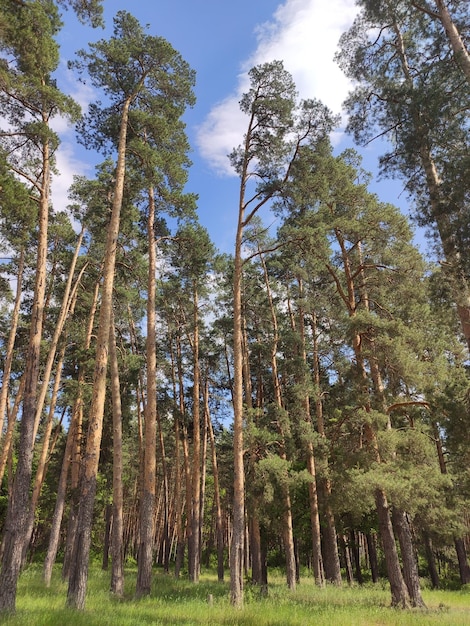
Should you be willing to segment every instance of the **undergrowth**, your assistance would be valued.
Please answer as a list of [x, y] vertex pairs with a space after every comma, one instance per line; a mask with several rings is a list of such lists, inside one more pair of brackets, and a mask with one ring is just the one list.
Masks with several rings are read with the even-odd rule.
[[138, 600], [134, 598], [136, 568], [127, 568], [124, 599], [117, 599], [109, 593], [110, 573], [101, 571], [96, 565], [90, 568], [85, 611], [76, 611], [65, 608], [67, 585], [60, 579], [60, 569], [55, 570], [50, 588], [43, 587], [40, 565], [32, 565], [21, 576], [18, 590], [16, 614], [0, 618], [1, 624], [37, 626], [215, 626], [269, 626], [394, 626], [467, 626], [470, 622], [470, 589], [464, 588], [458, 591], [444, 591], [424, 589], [423, 594], [428, 609], [402, 611], [390, 608], [390, 592], [386, 584], [316, 588], [311, 578], [304, 578], [293, 593], [288, 590], [281, 574], [271, 576], [267, 597], [256, 587], [246, 584], [244, 607], [237, 610], [230, 605], [228, 582], [219, 584], [213, 571], [203, 572], [199, 584], [194, 584], [183, 578], [175, 580], [173, 576], [155, 572], [151, 596]]

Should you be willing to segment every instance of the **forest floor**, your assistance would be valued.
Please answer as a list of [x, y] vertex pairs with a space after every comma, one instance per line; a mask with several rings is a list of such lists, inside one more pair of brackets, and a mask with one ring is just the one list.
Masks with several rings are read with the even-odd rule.
[[152, 595], [138, 601], [133, 598], [136, 576], [135, 568], [126, 569], [125, 597], [120, 601], [109, 594], [110, 572], [105, 572], [95, 565], [90, 568], [86, 606], [84, 612], [64, 608], [68, 585], [60, 580], [60, 569], [55, 570], [50, 588], [45, 588], [41, 579], [42, 570], [39, 565], [31, 565], [22, 574], [18, 590], [16, 614], [0, 618], [0, 624], [36, 626], [213, 626], [396, 626], [468, 626], [470, 622], [470, 587], [456, 591], [423, 589], [423, 596], [428, 609], [404, 611], [390, 608], [390, 592], [387, 584], [355, 586], [316, 588], [311, 578], [303, 578], [295, 592], [289, 592], [281, 575], [272, 575], [267, 596], [263, 597], [255, 586], [246, 585], [244, 608], [235, 610], [229, 603], [229, 583], [217, 583], [215, 572], [203, 572], [199, 584], [193, 584], [183, 577], [176, 581], [173, 576], [155, 572]]

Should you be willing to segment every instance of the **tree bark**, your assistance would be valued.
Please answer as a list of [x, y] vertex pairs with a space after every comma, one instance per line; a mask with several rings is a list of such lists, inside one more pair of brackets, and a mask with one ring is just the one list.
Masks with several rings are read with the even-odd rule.
[[111, 591], [116, 597], [122, 597], [124, 592], [124, 560], [123, 537], [123, 483], [122, 479], [123, 467], [122, 434], [122, 414], [120, 384], [114, 320], [114, 316], [112, 316], [110, 328], [109, 348], [110, 362], [112, 404], [113, 412], [113, 492], [112, 515], [111, 556], [112, 556]]
[[7, 404], [7, 415], [8, 419], [7, 424], [7, 429], [3, 443], [2, 452], [0, 459], [0, 486], [3, 481], [4, 475], [11, 449], [11, 445], [16, 424], [17, 424], [17, 417], [20, 405], [22, 401], [23, 397], [25, 382], [25, 376], [23, 374], [20, 380], [13, 407], [9, 412], [8, 407], [8, 401]]
[[201, 503], [201, 429], [200, 406], [200, 381], [199, 358], [199, 340], [198, 297], [197, 288], [195, 284], [193, 295], [193, 338], [192, 342], [193, 360], [193, 446], [192, 469], [191, 514], [191, 547], [189, 551], [190, 558], [188, 566], [189, 572], [189, 577], [192, 582], [198, 582], [200, 569], [200, 525]]
[[[462, 267], [461, 254], [455, 243], [455, 237], [449, 213], [448, 200], [442, 193], [442, 182], [431, 151], [428, 138], [428, 130], [419, 110], [414, 110], [412, 113], [421, 162], [425, 174], [429, 195], [432, 216], [436, 224], [445, 257], [445, 262], [443, 269], [448, 278], [451, 291], [456, 307], [462, 331], [470, 352], [470, 287]], [[409, 66], [402, 33], [398, 25], [394, 23], [394, 29], [397, 39], [402, 68], [405, 79], [411, 89], [414, 88], [413, 76]], [[440, 6], [445, 7], [441, 1]]]
[[[296, 566], [293, 533], [291, 498], [289, 491], [288, 480], [280, 486], [283, 502], [283, 537], [286, 562], [286, 575], [288, 588], [295, 591], [296, 583]], [[262, 254], [260, 254], [271, 315], [273, 337], [271, 349], [271, 366], [275, 403], [279, 410], [283, 411], [283, 405], [281, 389], [278, 372], [277, 357], [279, 338], [277, 316], [274, 305], [267, 268]], [[322, 577], [321, 570], [321, 555], [318, 509], [318, 502], [316, 498], [315, 469], [312, 445], [310, 450], [308, 468], [314, 480], [309, 484], [310, 494], [314, 499], [313, 505], [316, 509], [315, 519], [318, 524], [315, 528], [316, 532], [314, 547], [316, 551], [316, 560], [315, 579], [321, 581]], [[283, 460], [287, 461], [287, 456], [285, 450], [285, 436], [281, 424], [279, 424], [279, 430], [281, 441], [281, 450], [280, 455]], [[286, 470], [286, 480], [288, 478]]]
[[444, 1], [442, 0], [435, 0], [436, 5], [441, 22], [449, 39], [456, 61], [461, 68], [470, 86], [470, 55]]
[[392, 512], [392, 522], [398, 537], [403, 566], [403, 574], [409, 594], [412, 606], [422, 608], [426, 607], [421, 594], [419, 577], [417, 559], [414, 548], [410, 525], [406, 513], [393, 507]]
[[127, 98], [123, 105], [121, 120], [116, 177], [111, 216], [107, 231], [101, 305], [100, 311], [92, 397], [86, 446], [84, 470], [81, 481], [77, 531], [75, 537], [67, 598], [67, 605], [72, 608], [84, 610], [87, 581], [89, 554], [91, 542], [91, 532], [102, 431], [106, 385], [109, 339], [117, 244], [118, 239], [125, 173], [125, 157], [128, 117], [131, 98]]
[[410, 607], [410, 598], [407, 587], [403, 578], [401, 571], [390, 514], [389, 507], [385, 493], [382, 489], [376, 489], [375, 499], [379, 522], [380, 535], [384, 551], [387, 572], [391, 590], [392, 600], [392, 606], [405, 609]]
[[150, 594], [155, 529], [154, 525], [155, 513], [156, 483], [157, 397], [156, 374], [156, 321], [155, 302], [156, 280], [156, 247], [154, 235], [155, 205], [154, 189], [149, 188], [149, 204], [147, 228], [149, 261], [148, 262], [147, 315], [146, 359], [147, 373], [147, 393], [145, 409], [144, 444], [143, 464], [141, 468], [142, 476], [142, 490], [140, 516], [140, 529], [136, 591], [136, 597], [141, 597]]
[[175, 407], [178, 406], [178, 410], [174, 410], [175, 454], [175, 521], [176, 541], [175, 574], [175, 578], [179, 578], [180, 572], [183, 565], [185, 544], [184, 537], [182, 514], [183, 504], [181, 484], [182, 480], [181, 463], [181, 435], [180, 420], [184, 414], [184, 397], [181, 393], [177, 394], [177, 386], [175, 361], [172, 343], [170, 347], [173, 393]]
[[[312, 563], [315, 581], [318, 586], [324, 586], [325, 580], [321, 547], [321, 535], [319, 510], [318, 487], [315, 453], [312, 440], [308, 440], [306, 444], [307, 470], [311, 479], [308, 487], [309, 491], [310, 517], [311, 525], [312, 547]], [[305, 371], [307, 371], [307, 360], [305, 330], [304, 311], [302, 307], [299, 307], [298, 320], [299, 320], [300, 354]], [[310, 401], [307, 385], [304, 398], [302, 400], [305, 421], [310, 425], [313, 435], [313, 426], [310, 409]], [[322, 422], [323, 418], [322, 415], [323, 407], [321, 401], [319, 388], [318, 386], [317, 401], [315, 406], [316, 410], [317, 422]], [[318, 355], [314, 350], [314, 373], [315, 383], [319, 382]], [[299, 291], [299, 297], [303, 298], [303, 283], [301, 279], [298, 279]]]
[[368, 550], [368, 556], [371, 573], [372, 582], [376, 584], [379, 580], [379, 572], [377, 555], [377, 551], [376, 534], [369, 531], [366, 535], [367, 546]]
[[[44, 564], [43, 576], [46, 586], [50, 585], [52, 570], [56, 558], [60, 536], [60, 530], [65, 504], [68, 474], [70, 468], [72, 496], [70, 506], [69, 522], [68, 526], [71, 531], [67, 535], [62, 574], [63, 579], [68, 579], [70, 556], [73, 544], [74, 530], [76, 490], [78, 490], [83, 410], [82, 392], [84, 383], [84, 372], [81, 366], [78, 375], [78, 392], [73, 406], [64, 455], [57, 491], [56, 503], [52, 520], [48, 548]], [[97, 282], [95, 288], [86, 331], [84, 347], [87, 351], [90, 346], [99, 293], [99, 282]]]
[[[17, 284], [15, 299], [13, 309], [11, 313], [10, 329], [7, 344], [5, 349], [3, 375], [2, 376], [2, 384], [0, 394], [0, 443], [3, 436], [3, 431], [5, 415], [7, 407], [11, 371], [14, 354], [14, 346], [18, 324], [21, 301], [24, 266], [25, 250], [22, 246], [18, 263]], [[0, 485], [3, 479], [0, 478]]]
[[436, 564], [431, 537], [425, 530], [423, 536], [427, 562], [428, 562], [428, 569], [432, 587], [434, 589], [438, 589], [440, 585], [439, 575]]
[[0, 613], [13, 612], [16, 606], [16, 591], [28, 529], [34, 438], [34, 426], [36, 410], [36, 399], [39, 373], [41, 344], [44, 312], [44, 301], [47, 275], [46, 271], [48, 232], [50, 170], [50, 146], [47, 139], [42, 146], [42, 185], [40, 189], [38, 224], [38, 237], [35, 284], [30, 326], [29, 342], [25, 368], [25, 382], [18, 454], [18, 460], [11, 497], [9, 498], [4, 529], [2, 564], [0, 574]]
[[223, 583], [224, 577], [224, 530], [220, 492], [219, 477], [217, 455], [215, 438], [211, 420], [208, 399], [207, 381], [206, 380], [205, 403], [205, 413], [207, 426], [211, 447], [212, 467], [212, 471], [214, 483], [214, 494], [216, 518], [216, 535], [217, 557], [217, 567], [218, 581]]

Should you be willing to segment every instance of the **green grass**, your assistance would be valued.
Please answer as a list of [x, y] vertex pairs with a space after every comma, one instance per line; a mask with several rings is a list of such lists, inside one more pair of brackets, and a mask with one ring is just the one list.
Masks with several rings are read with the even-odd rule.
[[[459, 591], [436, 591], [426, 590], [422, 593], [429, 609], [402, 611], [390, 608], [390, 593], [387, 585], [336, 588], [331, 586], [321, 589], [316, 588], [310, 578], [304, 578], [295, 592], [289, 592], [281, 576], [271, 576], [268, 597], [261, 597], [258, 589], [246, 585], [244, 609], [234, 609], [229, 602], [228, 583], [219, 584], [212, 573], [204, 573], [199, 584], [192, 584], [183, 578], [176, 582], [172, 576], [155, 573], [151, 596], [140, 600], [133, 599], [136, 573], [134, 568], [127, 570], [125, 596], [123, 600], [114, 599], [108, 592], [110, 575], [93, 566], [90, 571], [86, 608], [80, 612], [65, 608], [67, 585], [60, 580], [60, 570], [55, 571], [50, 589], [43, 587], [40, 566], [33, 565], [24, 572], [19, 583], [16, 614], [0, 619], [0, 624], [38, 626], [207, 626], [211, 625], [224, 626], [420, 626], [467, 626], [470, 622], [470, 588]], [[212, 604], [207, 601], [211, 594], [213, 599]]]

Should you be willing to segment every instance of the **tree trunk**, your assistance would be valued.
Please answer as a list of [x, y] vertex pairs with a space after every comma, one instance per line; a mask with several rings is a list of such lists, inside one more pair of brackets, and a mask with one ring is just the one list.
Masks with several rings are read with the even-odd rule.
[[[13, 407], [9, 412], [8, 407], [8, 401], [6, 406], [8, 420], [7, 431], [4, 438], [0, 460], [0, 485], [2, 484], [6, 467], [10, 454], [13, 436], [17, 422], [17, 417], [20, 405], [22, 401], [23, 397], [25, 382], [25, 376], [23, 374], [20, 380]], [[11, 479], [11, 474], [9, 474], [9, 479]]]
[[147, 372], [147, 393], [145, 409], [144, 448], [142, 472], [142, 490], [140, 516], [140, 529], [136, 591], [136, 597], [141, 597], [150, 594], [155, 530], [154, 524], [155, 514], [156, 482], [156, 449], [157, 407], [156, 362], [156, 321], [155, 302], [156, 280], [156, 248], [154, 236], [155, 204], [154, 189], [149, 188], [149, 204], [147, 230], [149, 259], [148, 264], [146, 358]]
[[189, 551], [190, 560], [188, 565], [189, 573], [189, 577], [192, 582], [198, 582], [200, 569], [200, 524], [201, 502], [201, 430], [200, 407], [200, 375], [199, 364], [198, 297], [197, 288], [194, 286], [193, 299], [193, 323], [194, 325], [192, 346], [193, 356], [193, 442], [191, 508], [191, 547]]
[[[183, 565], [185, 544], [184, 537], [182, 514], [183, 505], [181, 483], [182, 483], [181, 462], [181, 438], [180, 419], [184, 414], [184, 397], [181, 393], [177, 394], [175, 361], [172, 344], [170, 348], [171, 352], [172, 376], [173, 394], [175, 406], [179, 406], [179, 412], [174, 409], [175, 453], [175, 517], [176, 539], [175, 576], [175, 578], [179, 578], [180, 572]], [[179, 399], [177, 404], [177, 396]]]
[[111, 320], [109, 344], [113, 420], [113, 491], [111, 547], [112, 567], [110, 588], [112, 593], [119, 598], [123, 596], [124, 590], [124, 561], [123, 538], [123, 484], [122, 480], [123, 464], [122, 439], [122, 416], [120, 384], [114, 320], [114, 315]]
[[[55, 508], [51, 524], [49, 543], [44, 565], [43, 575], [46, 586], [50, 585], [52, 570], [56, 557], [59, 544], [61, 524], [65, 505], [67, 482], [69, 467], [71, 471], [71, 484], [72, 494], [70, 519], [73, 524], [74, 514], [74, 501], [78, 487], [80, 460], [81, 437], [83, 410], [82, 390], [84, 383], [84, 370], [80, 367], [78, 375], [78, 392], [74, 404], [67, 437], [66, 444], [58, 486]], [[86, 350], [90, 347], [95, 316], [99, 293], [99, 281], [95, 286], [92, 304], [89, 316], [84, 346]], [[71, 548], [65, 550], [62, 574], [64, 579], [68, 578], [68, 569], [70, 553], [72, 548], [74, 531], [72, 531], [71, 536], [66, 538]]]
[[399, 608], [410, 608], [410, 598], [407, 587], [402, 575], [390, 515], [388, 503], [384, 491], [380, 489], [376, 490], [375, 498], [379, 522], [380, 535], [384, 552], [387, 572], [391, 590], [392, 600], [392, 606]]
[[369, 531], [366, 535], [369, 562], [371, 573], [372, 582], [376, 584], [379, 580], [379, 570], [378, 565], [377, 552], [376, 535]]
[[84, 233], [84, 228], [83, 226], [76, 243], [74, 254], [70, 267], [59, 314], [55, 326], [53, 336], [48, 345], [48, 352], [43, 374], [42, 381], [37, 400], [34, 430], [34, 439], [36, 439], [37, 432], [39, 425], [51, 376], [57, 349], [67, 318], [72, 315], [75, 304], [80, 281], [88, 264], [84, 264], [78, 276], [72, 290], [72, 283], [80, 251]]
[[[293, 532], [291, 499], [287, 482], [281, 488], [284, 509], [283, 516], [283, 537], [286, 560], [286, 575], [288, 588], [295, 591], [296, 583], [296, 571]], [[273, 337], [271, 349], [271, 366], [275, 403], [279, 410], [283, 410], [281, 387], [278, 374], [277, 357], [279, 338], [277, 316], [273, 301], [267, 268], [262, 254], [260, 254], [260, 260], [262, 264], [267, 294], [270, 308]], [[321, 554], [318, 511], [318, 502], [316, 498], [315, 471], [313, 452], [313, 445], [309, 450], [309, 463], [308, 468], [313, 478], [309, 486], [311, 495], [314, 499], [314, 506], [316, 510], [315, 519], [318, 523], [314, 546], [317, 552], [317, 567], [315, 573], [316, 580], [322, 580], [321, 567]], [[285, 438], [282, 426], [279, 424], [279, 429], [281, 441], [281, 450], [280, 457], [287, 462], [287, 456], [285, 450]], [[308, 412], [308, 397], [306, 409]]]
[[[13, 309], [11, 313], [10, 328], [8, 339], [5, 349], [1, 391], [0, 392], [0, 443], [3, 436], [3, 431], [5, 415], [7, 407], [11, 371], [14, 354], [14, 346], [19, 317], [20, 307], [21, 303], [25, 250], [22, 246], [18, 263], [17, 284], [15, 299]], [[0, 481], [1, 485], [3, 475]]]
[[459, 567], [460, 579], [463, 585], [470, 583], [470, 568], [468, 564], [467, 555], [465, 544], [463, 538], [455, 538], [454, 543], [457, 555]]
[[410, 525], [406, 513], [393, 507], [392, 512], [392, 522], [396, 532], [399, 541], [403, 567], [403, 574], [409, 594], [412, 606], [422, 608], [426, 607], [421, 594], [417, 560], [414, 548]]
[[426, 557], [428, 564], [428, 569], [432, 587], [434, 589], [438, 589], [440, 585], [439, 574], [437, 568], [433, 550], [432, 541], [430, 535], [424, 530], [423, 535]]
[[112, 504], [108, 503], [105, 508], [105, 532], [103, 544], [102, 571], [107, 571], [109, 566], [110, 538], [111, 536], [112, 520], [112, 513], [113, 509]]
[[109, 338], [117, 244], [118, 239], [125, 173], [125, 157], [128, 115], [131, 100], [128, 98], [123, 105], [119, 139], [118, 158], [116, 168], [116, 177], [111, 216], [107, 231], [101, 303], [98, 332], [92, 395], [89, 417], [89, 423], [86, 446], [84, 468], [80, 486], [80, 500], [77, 529], [74, 544], [67, 598], [67, 606], [78, 609], [84, 609], [87, 583], [89, 555], [91, 540], [91, 532], [102, 431], [106, 385]]
[[442, 0], [436, 0], [436, 5], [440, 19], [448, 37], [457, 63], [461, 68], [469, 85], [470, 85], [470, 55], [460, 34], [454, 22], [444, 1]]
[[18, 461], [11, 496], [8, 501], [4, 530], [2, 564], [0, 574], [0, 613], [15, 611], [17, 585], [28, 528], [34, 440], [34, 430], [42, 332], [44, 313], [44, 300], [47, 274], [46, 269], [48, 233], [49, 196], [50, 174], [50, 143], [47, 139], [42, 146], [42, 185], [40, 192], [38, 223], [38, 237], [36, 271], [28, 350], [25, 363], [25, 382], [18, 454]]
[[[326, 476], [320, 480], [319, 489], [317, 480], [317, 491], [319, 491], [323, 499], [324, 517], [326, 524], [323, 530], [323, 538], [324, 552], [322, 558], [322, 564], [324, 568], [324, 576], [330, 582], [339, 586], [342, 584], [341, 571], [338, 549], [337, 535], [334, 516], [330, 502], [331, 498], [331, 484], [329, 478]], [[315, 311], [313, 311], [310, 317], [312, 333], [313, 361], [313, 378], [315, 385], [315, 413], [318, 432], [324, 441], [326, 439], [323, 414], [323, 409], [320, 368], [318, 340], [317, 319]], [[328, 459], [326, 454], [320, 461], [324, 467], [328, 467]], [[304, 340], [304, 362], [306, 362], [305, 338]], [[301, 280], [298, 285], [302, 286]], [[305, 336], [305, 329], [302, 334]]]
[[27, 550], [33, 531], [36, 508], [38, 503], [46, 472], [48, 457], [50, 454], [50, 443], [57, 399], [62, 378], [62, 370], [66, 347], [65, 341], [57, 363], [57, 369], [46, 423], [46, 427], [44, 432], [41, 453], [38, 462], [35, 479], [33, 487], [28, 522], [27, 540], [24, 547], [22, 560], [24, 565], [27, 554]]
[[351, 528], [349, 532], [349, 536], [350, 550], [353, 557], [354, 568], [355, 578], [357, 582], [361, 585], [363, 584], [363, 579], [360, 560], [360, 546], [358, 540], [358, 533]]
[[[441, 188], [442, 183], [432, 154], [429, 146], [427, 126], [418, 110], [412, 111], [416, 138], [418, 142], [420, 158], [425, 175], [429, 196], [432, 215], [437, 227], [446, 261], [443, 268], [449, 280], [449, 284], [456, 308], [463, 334], [470, 351], [470, 287], [462, 265], [461, 254], [456, 245], [456, 241], [449, 213], [448, 198], [443, 195]], [[398, 45], [403, 73], [410, 89], [414, 88], [413, 76], [409, 66], [402, 34], [398, 25], [394, 23], [394, 29], [397, 37]], [[441, 9], [444, 10], [444, 3], [440, 1]], [[464, 59], [460, 55], [459, 60]]]
[[224, 577], [224, 532], [220, 492], [218, 466], [215, 440], [208, 403], [208, 394], [206, 389], [205, 398], [205, 412], [209, 437], [211, 446], [212, 464], [212, 470], [214, 482], [214, 494], [216, 517], [216, 534], [217, 556], [217, 567], [218, 581], [223, 583]]
[[[245, 509], [245, 487], [243, 443], [243, 377], [242, 310], [241, 306], [242, 294], [242, 260], [241, 256], [244, 221], [244, 210], [241, 200], [235, 246], [235, 251], [233, 285], [233, 313], [234, 317], [233, 342], [234, 371], [233, 390], [234, 423], [233, 428], [233, 444], [234, 462], [233, 523], [230, 556], [230, 598], [232, 606], [239, 607], [243, 606], [243, 571], [244, 549]], [[241, 198], [244, 196], [244, 180], [242, 177], [242, 185]]]
[[[466, 584], [470, 583], [470, 569], [467, 558], [465, 544], [462, 538], [454, 537], [454, 543], [458, 561], [460, 577], [462, 584]], [[433, 431], [441, 474], [447, 474], [447, 467], [442, 442], [437, 422], [433, 422]]]
[[157, 407], [157, 423], [162, 469], [162, 477], [163, 505], [164, 509], [163, 516], [162, 543], [162, 560], [165, 573], [169, 573], [170, 547], [170, 532], [169, 528], [170, 520], [169, 474], [167, 465], [163, 431], [159, 412]]
[[343, 557], [346, 576], [347, 581], [349, 585], [352, 585], [354, 581], [353, 575], [353, 571], [351, 561], [350, 552], [344, 536], [345, 535], [340, 535], [340, 544]]

